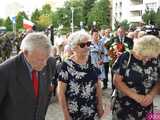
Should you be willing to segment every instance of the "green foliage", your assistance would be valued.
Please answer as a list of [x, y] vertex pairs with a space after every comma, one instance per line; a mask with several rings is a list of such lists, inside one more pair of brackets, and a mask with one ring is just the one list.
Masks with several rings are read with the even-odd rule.
[[117, 30], [119, 26], [125, 27], [123, 28], [127, 31], [128, 30], [131, 23], [127, 22], [129, 21], [125, 19], [126, 20], [124, 20], [121, 22], [120, 22], [116, 20], [115, 21], [115, 25], [114, 23], [115, 30]]
[[20, 12], [19, 12], [16, 17], [16, 29], [20, 29], [23, 28], [23, 20], [24, 18], [28, 19], [28, 17], [24, 11]]
[[[48, 4], [42, 6], [42, 9], [37, 9], [32, 13], [31, 18], [31, 20], [34, 24], [35, 22], [36, 27], [39, 30], [43, 30], [52, 24], [55, 27], [53, 28], [57, 28], [61, 25], [65, 26], [64, 27], [64, 34], [66, 30], [72, 31], [71, 30], [72, 14], [71, 7], [75, 8], [74, 9], [73, 18], [75, 31], [76, 29], [80, 29], [80, 23], [82, 20], [84, 28], [88, 28], [88, 24], [90, 26], [92, 26], [93, 21], [96, 21], [97, 25], [103, 27], [103, 28], [109, 26], [110, 26], [110, 4], [109, 0], [69, 0], [65, 2], [64, 7], [60, 8], [53, 12], [51, 6]], [[21, 29], [22, 31], [23, 18], [29, 19], [25, 12], [19, 12], [16, 17], [16, 29], [19, 30]], [[12, 27], [9, 28], [9, 24], [5, 22], [8, 26], [8, 29], [12, 30]], [[1, 25], [1, 21], [0, 19], [0, 23]], [[8, 21], [9, 23], [9, 18]]]
[[34, 18], [38, 29], [40, 30], [44, 30], [45, 29], [49, 27], [47, 26], [50, 26], [53, 22], [53, 11], [51, 10], [51, 6], [48, 4], [47, 4], [43, 6], [41, 11], [35, 11], [35, 15], [34, 13], [35, 16], [31, 17]]
[[160, 28], [160, 7], [157, 11], [155, 21], [155, 22]]
[[148, 7], [145, 11], [145, 12], [142, 17], [143, 21], [147, 24], [153, 24], [154, 23], [155, 25], [156, 16], [156, 12], [153, 10], [149, 10]]
[[70, 25], [71, 27], [72, 17], [72, 12], [71, 7], [73, 7], [73, 18], [74, 26], [78, 26], [76, 27], [80, 28], [80, 21], [84, 21], [84, 17], [82, 13], [83, 13], [83, 8], [84, 4], [83, 0], [78, 0], [80, 1], [74, 0], [70, 0], [72, 1], [66, 1], [64, 8], [61, 8], [57, 9], [56, 14], [55, 12], [55, 17], [57, 21], [56, 24], [58, 26], [62, 25], [65, 27], [63, 28], [67, 28], [69, 29], [63, 29], [66, 30], [71, 30]]
[[12, 22], [10, 18], [8, 16], [4, 22], [4, 25], [7, 29], [7, 31], [12, 31], [13, 30], [12, 26]]
[[37, 26], [37, 22], [39, 21], [40, 13], [40, 12], [37, 8], [32, 14], [31, 18], [32, 22], [36, 24]]
[[87, 21], [88, 25], [89, 25], [91, 26], [94, 20], [95, 22], [96, 20], [97, 25], [100, 26], [105, 26], [103, 25], [108, 26], [110, 26], [110, 9], [109, 5], [110, 7], [110, 2], [107, 0], [98, 0], [100, 1], [96, 2], [94, 6], [88, 14], [87, 17], [88, 15], [88, 23]]
[[48, 4], [44, 4], [46, 5], [42, 6], [42, 9], [41, 14], [45, 15], [49, 15], [51, 13], [49, 12], [53, 12], [51, 10], [51, 6]]
[[3, 26], [4, 21], [1, 17], [0, 20], [0, 26]]
[[123, 20], [120, 24], [120, 26], [123, 26], [126, 31], [129, 29], [130, 23], [129, 24], [128, 20]]
[[56, 11], [55, 15], [57, 19], [56, 21], [58, 21], [56, 23], [57, 27], [62, 24], [67, 27], [71, 26], [70, 25], [71, 19], [71, 13], [70, 15], [71, 10], [68, 8], [60, 8]]
[[87, 14], [88, 16], [88, 12], [90, 12], [92, 7], [93, 7], [96, 0], [84, 0], [83, 13], [84, 21], [84, 25], [88, 24], [87, 23], [88, 17]]
[[39, 18], [38, 24], [40, 27], [40, 28], [44, 30], [46, 28], [50, 25], [52, 24], [52, 19], [50, 19], [50, 16], [41, 15]]

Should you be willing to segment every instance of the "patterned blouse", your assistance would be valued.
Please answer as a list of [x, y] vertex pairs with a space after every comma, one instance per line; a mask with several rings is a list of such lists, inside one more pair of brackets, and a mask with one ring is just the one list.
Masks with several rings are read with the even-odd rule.
[[62, 65], [61, 71], [59, 74], [59, 81], [66, 83], [67, 87], [66, 93], [65, 91], [69, 112], [72, 119], [73, 120], [98, 120], [96, 104], [96, 84], [98, 79], [99, 73], [100, 75], [100, 70], [95, 67], [91, 64], [89, 64], [81, 65], [74, 62], [73, 60], [69, 59], [65, 61], [64, 61]]
[[[129, 52], [125, 52], [127, 53], [122, 54], [117, 61], [114, 66], [113, 69], [114, 72], [119, 74], [123, 76], [124, 78], [123, 82], [131, 89], [139, 94], [144, 95], [148, 94], [153, 87], [160, 78], [160, 72], [159, 70], [160, 66], [160, 62], [157, 61], [159, 60], [154, 59], [145, 63], [137, 59], [132, 55], [131, 54], [131, 58], [129, 64], [128, 63], [129, 56]], [[147, 112], [152, 112], [153, 108], [153, 104], [149, 105], [150, 106], [144, 107], [142, 106], [138, 103], [121, 92], [122, 91], [117, 90], [113, 105], [112, 111], [113, 113], [113, 120], [145, 120], [146, 116], [149, 113]]]

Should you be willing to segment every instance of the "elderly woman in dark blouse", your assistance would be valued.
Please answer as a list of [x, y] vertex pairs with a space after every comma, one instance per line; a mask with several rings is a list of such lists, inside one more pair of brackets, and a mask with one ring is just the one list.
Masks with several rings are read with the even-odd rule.
[[57, 90], [58, 92], [59, 102], [61, 106], [64, 116], [64, 120], [97, 120], [101, 117], [103, 113], [102, 102], [102, 93], [100, 83], [98, 76], [100, 75], [100, 71], [93, 65], [88, 62], [89, 47], [91, 43], [90, 40], [90, 35], [85, 32], [80, 31], [73, 33], [69, 38], [69, 46], [70, 46], [73, 53], [73, 55], [62, 63], [61, 71], [59, 74], [58, 88]]
[[115, 96], [112, 102], [113, 103], [112, 110], [113, 116], [112, 120], [145, 120], [147, 116], [150, 112], [153, 112], [153, 100], [155, 96], [158, 92], [158, 88], [160, 85], [160, 63], [157, 58], [157, 57], [160, 53], [160, 40], [154, 36], [150, 35], [146, 35], [136, 41], [133, 48], [133, 51], [129, 53], [129, 52], [122, 54], [116, 62], [113, 68], [114, 73], [114, 77], [113, 79], [115, 87], [116, 85]]

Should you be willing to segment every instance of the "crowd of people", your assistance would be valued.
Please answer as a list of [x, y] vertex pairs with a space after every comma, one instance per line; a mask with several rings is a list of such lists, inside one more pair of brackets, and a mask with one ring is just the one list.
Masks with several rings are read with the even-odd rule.
[[14, 57], [8, 59], [0, 64], [0, 120], [45, 120], [46, 113], [53, 93], [57, 96], [64, 116], [64, 120], [99, 120], [104, 115], [105, 111], [102, 104], [106, 102], [102, 100], [103, 89], [107, 90], [109, 86], [108, 85], [109, 80], [108, 78], [109, 70], [111, 70], [112, 94], [111, 106], [112, 114], [112, 120], [146, 120], [149, 113], [154, 113], [153, 108], [153, 101], [156, 95], [160, 94], [160, 39], [154, 35], [149, 35], [142, 31], [136, 29], [134, 32], [126, 32], [124, 28], [121, 25], [114, 34], [112, 32], [110, 28], [103, 30], [92, 29], [91, 32], [79, 31], [74, 32], [66, 36], [65, 40], [60, 41], [52, 46], [52, 45], [49, 39], [44, 33], [38, 32], [33, 32], [26, 35], [22, 41], [20, 47], [20, 52]]

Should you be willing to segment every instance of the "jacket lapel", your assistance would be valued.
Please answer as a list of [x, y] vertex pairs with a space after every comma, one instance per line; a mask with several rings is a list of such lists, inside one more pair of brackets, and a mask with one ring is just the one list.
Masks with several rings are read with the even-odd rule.
[[23, 89], [27, 91], [26, 92], [30, 94], [30, 96], [35, 98], [34, 91], [32, 83], [32, 79], [31, 79], [29, 71], [26, 64], [25, 63], [23, 59], [23, 54], [20, 54], [17, 59], [16, 62], [16, 66], [18, 71], [17, 74], [18, 74], [17, 77], [17, 81], [21, 83], [21, 85], [25, 88]]

